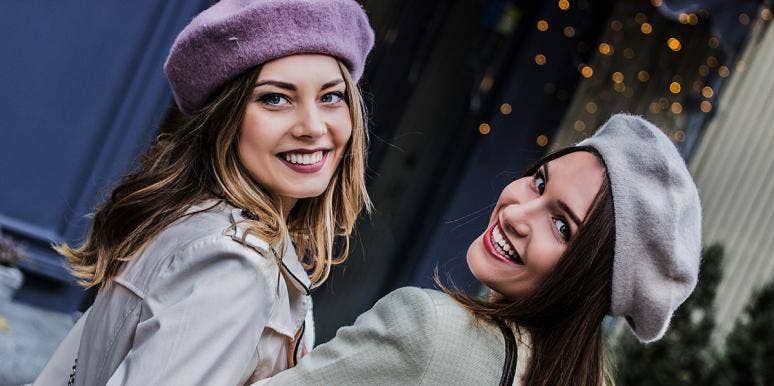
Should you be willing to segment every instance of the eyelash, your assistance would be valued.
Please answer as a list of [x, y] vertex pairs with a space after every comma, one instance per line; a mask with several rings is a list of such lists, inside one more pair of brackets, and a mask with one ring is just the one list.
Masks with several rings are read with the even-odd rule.
[[[288, 97], [282, 94], [278, 93], [265, 93], [267, 94], [260, 95], [257, 99], [257, 101], [269, 106], [281, 106], [275, 103], [270, 103], [270, 99], [275, 98], [280, 98], [289, 103], [291, 102]], [[331, 95], [335, 96], [339, 98], [339, 100], [332, 102], [324, 102], [322, 103], [331, 105], [346, 100], [345, 93], [338, 91], [337, 91], [324, 94], [321, 99]]]
[[273, 98], [279, 98], [284, 100], [289, 103], [289, 99], [285, 96], [281, 94], [277, 93], [269, 93], [261, 95], [257, 98], [257, 101], [270, 106], [278, 106], [278, 104], [272, 103], [270, 103], [270, 99]]
[[336, 92], [331, 92], [324, 95], [323, 94], [323, 98], [329, 95], [331, 95], [335, 96], [339, 98], [339, 100], [335, 102], [329, 102], [329, 104], [334, 104], [341, 101], [346, 101], [346, 97], [344, 93], [339, 91], [334, 91]]
[[[568, 243], [572, 235], [570, 229], [569, 224], [564, 217], [560, 216], [556, 218], [552, 217], [551, 222], [552, 227], [559, 233], [559, 237], [564, 244]], [[545, 178], [542, 169], [538, 169], [533, 177], [533, 183], [536, 190], [541, 196], [545, 192]], [[567, 228], [567, 232], [566, 236], [558, 229], [556, 227], [556, 221], [561, 221]], [[542, 180], [542, 189], [539, 184], [538, 185], [538, 180]]]

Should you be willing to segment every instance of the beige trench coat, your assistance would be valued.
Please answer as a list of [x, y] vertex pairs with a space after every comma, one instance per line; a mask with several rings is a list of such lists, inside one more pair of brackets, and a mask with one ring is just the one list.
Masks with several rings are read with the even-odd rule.
[[67, 336], [34, 385], [65, 385], [76, 357], [75, 385], [239, 385], [269, 376], [289, 367], [288, 361], [296, 360], [303, 351], [311, 350], [314, 341], [311, 299], [308, 295], [309, 279], [292, 247], [288, 247], [278, 266], [269, 244], [250, 234], [243, 245], [244, 225], [241, 211], [221, 201], [209, 200], [188, 210], [187, 215], [162, 231], [139, 256], [126, 264], [112, 286], [100, 292], [92, 306]]

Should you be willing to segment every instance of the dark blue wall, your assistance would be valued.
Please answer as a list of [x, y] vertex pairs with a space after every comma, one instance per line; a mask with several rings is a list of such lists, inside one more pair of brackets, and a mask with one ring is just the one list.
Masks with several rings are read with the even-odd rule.
[[84, 238], [89, 222], [85, 216], [101, 199], [110, 186], [129, 168], [136, 155], [150, 140], [171, 96], [161, 68], [174, 37], [192, 17], [208, 4], [205, 0], [149, 1], [23, 1], [5, 2], [0, 17], [0, 50], [0, 117], [0, 227], [4, 233], [21, 242], [30, 256], [22, 265], [37, 288], [49, 283], [60, 296], [53, 297], [22, 291], [19, 296], [48, 307], [65, 310], [75, 309], [83, 293], [75, 288], [62, 263], [50, 247], [51, 243], [77, 243]]

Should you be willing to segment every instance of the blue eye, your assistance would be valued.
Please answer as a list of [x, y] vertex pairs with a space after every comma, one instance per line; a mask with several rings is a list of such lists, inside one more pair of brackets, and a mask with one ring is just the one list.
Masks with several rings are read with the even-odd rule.
[[343, 100], [344, 100], [344, 94], [341, 92], [332, 92], [326, 94], [322, 96], [321, 101], [322, 103], [327, 104], [335, 104]]
[[557, 230], [561, 236], [564, 241], [569, 241], [570, 239], [571, 234], [569, 225], [562, 219], [553, 219], [554, 226]]
[[280, 94], [274, 93], [268, 93], [270, 94], [265, 94], [259, 97], [258, 101], [267, 105], [274, 106], [279, 106], [289, 104], [289, 100], [284, 96]]
[[545, 179], [541, 171], [539, 171], [535, 174], [534, 179], [534, 183], [536, 188], [541, 195], [544, 193], [545, 189]]

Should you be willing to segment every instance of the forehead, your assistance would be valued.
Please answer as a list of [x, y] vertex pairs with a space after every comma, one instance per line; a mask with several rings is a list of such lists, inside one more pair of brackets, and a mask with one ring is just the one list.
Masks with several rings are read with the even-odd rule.
[[336, 59], [328, 55], [310, 54], [296, 54], [272, 60], [263, 64], [259, 73], [258, 80], [270, 79], [275, 80], [280, 80], [288, 82], [297, 82], [321, 80], [323, 83], [342, 78], [338, 63]]
[[549, 180], [546, 192], [554, 198], [565, 202], [581, 219], [585, 218], [594, 200], [602, 185], [605, 169], [595, 155], [586, 151], [576, 151], [550, 161], [546, 165], [549, 170]]

